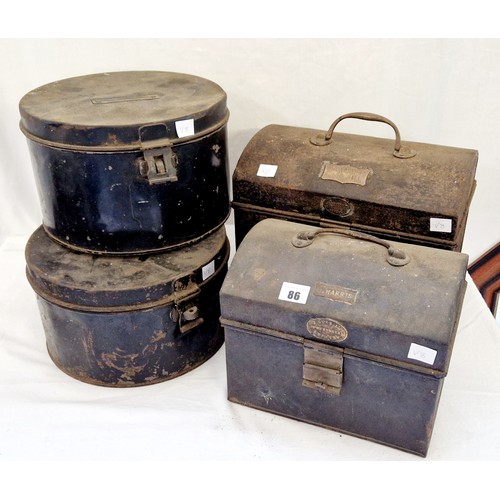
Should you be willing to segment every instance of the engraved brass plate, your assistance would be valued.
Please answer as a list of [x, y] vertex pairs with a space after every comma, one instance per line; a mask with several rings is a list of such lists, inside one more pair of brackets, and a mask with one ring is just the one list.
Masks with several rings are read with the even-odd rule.
[[320, 177], [326, 180], [332, 180], [344, 184], [350, 183], [364, 186], [371, 171], [370, 169], [359, 167], [354, 167], [350, 165], [333, 163], [329, 161], [322, 161]]
[[317, 338], [329, 341], [341, 342], [347, 339], [348, 335], [348, 331], [342, 324], [335, 320], [328, 318], [311, 318], [306, 325], [307, 331]]
[[324, 297], [333, 301], [345, 303], [351, 305], [355, 303], [359, 292], [358, 290], [351, 289], [335, 285], [332, 285], [320, 282], [316, 282], [313, 293], [317, 296]]

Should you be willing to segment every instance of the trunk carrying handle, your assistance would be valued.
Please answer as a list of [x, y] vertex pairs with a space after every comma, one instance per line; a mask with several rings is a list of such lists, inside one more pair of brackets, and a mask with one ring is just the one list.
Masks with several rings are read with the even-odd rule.
[[396, 135], [393, 156], [402, 159], [413, 158], [416, 154], [416, 152], [407, 146], [401, 145], [401, 140], [399, 131], [395, 124], [390, 120], [378, 114], [363, 112], [355, 112], [347, 114], [341, 116], [334, 121], [323, 137], [322, 133], [315, 137], [310, 138], [310, 142], [314, 145], [319, 146], [326, 146], [333, 142], [333, 132], [338, 123], [345, 119], [350, 118], [359, 119], [369, 121], [375, 121], [385, 123], [392, 127]]
[[303, 248], [311, 245], [317, 236], [323, 234], [336, 234], [367, 241], [381, 245], [387, 248], [387, 252], [388, 254], [386, 259], [389, 264], [396, 267], [400, 267], [409, 263], [410, 259], [408, 255], [404, 251], [393, 246], [388, 242], [379, 238], [360, 232], [335, 228], [325, 228], [312, 231], [303, 231], [298, 233], [292, 240], [292, 245], [297, 248]]

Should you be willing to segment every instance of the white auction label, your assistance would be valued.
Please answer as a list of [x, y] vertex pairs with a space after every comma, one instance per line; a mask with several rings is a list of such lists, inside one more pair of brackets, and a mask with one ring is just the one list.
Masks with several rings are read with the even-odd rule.
[[435, 232], [440, 232], [451, 233], [452, 231], [452, 221], [451, 219], [439, 218], [430, 218], [430, 231]]
[[437, 351], [433, 349], [417, 344], [411, 343], [409, 351], [407, 357], [413, 359], [426, 363], [433, 366], [437, 353]]
[[180, 120], [175, 122], [175, 126], [177, 134], [178, 137], [181, 138], [189, 136], [194, 135], [195, 131], [194, 130], [194, 119], [188, 119], [184, 120]]
[[275, 177], [278, 167], [277, 165], [265, 164], [260, 164], [259, 168], [257, 172], [257, 176], [264, 177]]
[[215, 270], [215, 263], [213, 259], [211, 262], [206, 265], [202, 267], [202, 277], [203, 281], [207, 279], [212, 275], [214, 274]]
[[303, 304], [305, 304], [307, 300], [310, 289], [310, 286], [303, 285], [287, 282], [283, 282], [279, 295], [278, 299], [280, 300]]

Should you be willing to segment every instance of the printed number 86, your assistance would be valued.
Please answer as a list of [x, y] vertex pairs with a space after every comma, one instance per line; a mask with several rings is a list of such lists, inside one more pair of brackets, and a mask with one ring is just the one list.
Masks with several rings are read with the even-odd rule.
[[291, 289], [288, 293], [288, 299], [294, 300], [296, 301], [300, 300], [300, 292], [295, 292], [292, 290]]

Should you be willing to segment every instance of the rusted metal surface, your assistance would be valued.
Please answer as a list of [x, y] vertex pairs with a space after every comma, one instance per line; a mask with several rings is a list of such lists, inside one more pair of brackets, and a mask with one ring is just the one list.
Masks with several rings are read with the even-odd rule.
[[[268, 219], [255, 225], [239, 247], [221, 290], [221, 321], [225, 329], [228, 387], [229, 400], [362, 437], [423, 456], [427, 453], [441, 391], [448, 369], [466, 285], [465, 278], [468, 258], [465, 254], [418, 245], [399, 243], [380, 244], [372, 238], [362, 239], [352, 238], [349, 232], [319, 232], [312, 226]], [[396, 255], [405, 255], [405, 265], [390, 264], [386, 247], [393, 248]], [[294, 243], [305, 234], [315, 234], [309, 245], [300, 247]]]
[[[270, 217], [301, 222], [323, 227], [342, 226], [367, 232], [384, 238], [459, 251], [462, 245], [468, 211], [475, 187], [475, 174], [478, 158], [477, 150], [403, 141], [396, 133], [396, 140], [342, 133], [332, 129], [344, 118], [378, 119], [391, 120], [365, 113], [341, 116], [327, 132], [314, 129], [276, 125], [269, 125], [258, 132], [250, 141], [240, 157], [233, 176], [233, 204], [238, 245], [255, 222]], [[275, 165], [274, 174], [267, 171], [260, 173], [261, 165]]]
[[73, 249], [98, 254], [138, 254], [172, 249], [198, 241], [223, 225], [230, 212], [228, 176], [226, 93], [214, 82], [195, 76], [169, 72], [141, 71], [94, 74], [53, 82], [29, 92], [20, 100], [21, 128], [28, 141], [42, 210], [43, 224], [49, 235], [59, 243]]
[[73, 252], [55, 243], [40, 227], [31, 237], [26, 248], [27, 277], [36, 294], [50, 357], [61, 370], [80, 381], [112, 387], [129, 387], [161, 382], [178, 376], [197, 367], [211, 357], [223, 344], [223, 331], [220, 325], [219, 291], [226, 273], [229, 254], [229, 243], [223, 228], [196, 244], [176, 250], [145, 256], [116, 257], [98, 256]]

